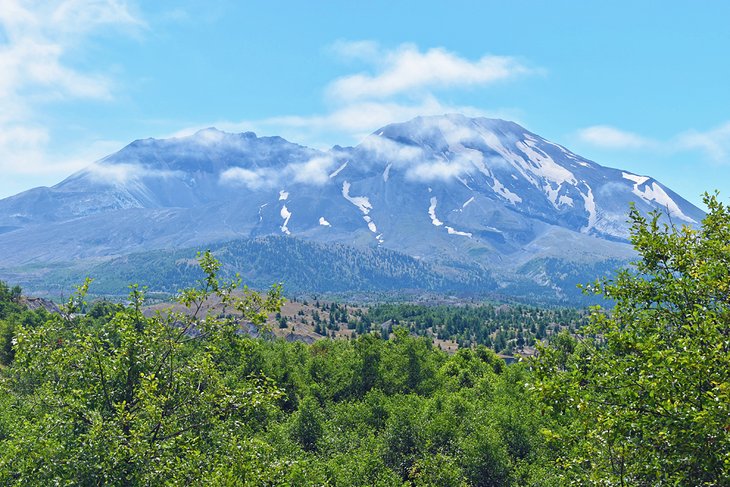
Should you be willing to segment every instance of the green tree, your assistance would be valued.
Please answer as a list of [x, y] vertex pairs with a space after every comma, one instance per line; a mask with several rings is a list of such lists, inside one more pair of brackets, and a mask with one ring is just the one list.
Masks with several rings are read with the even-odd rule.
[[69, 302], [62, 315], [54, 315], [38, 326], [18, 326], [14, 361], [6, 380], [0, 382], [0, 396], [7, 407], [5, 414], [16, 418], [15, 427], [0, 439], [0, 479], [14, 479], [17, 484], [40, 485], [67, 484], [157, 485], [165, 483], [195, 484], [214, 464], [215, 455], [240, 441], [237, 435], [255, 426], [280, 395], [280, 391], [265, 378], [241, 378], [230, 374], [226, 356], [241, 340], [235, 333], [239, 323], [227, 313], [205, 312], [207, 302], [214, 297], [226, 308], [235, 308], [243, 319], [262, 326], [269, 312], [277, 311], [281, 304], [280, 291], [276, 286], [265, 296], [245, 288], [237, 293], [240, 281], [220, 282], [216, 276], [220, 264], [208, 251], [198, 257], [205, 276], [198, 287], [180, 292], [179, 300], [190, 312], [158, 314], [148, 319], [142, 312], [144, 293], [132, 286], [129, 305], [118, 309], [108, 308], [114, 315], [101, 321], [94, 316], [79, 317], [89, 280]]
[[631, 268], [620, 271], [615, 278], [598, 282], [590, 289], [614, 301], [615, 307], [608, 312], [595, 307], [589, 325], [576, 342], [562, 334], [554, 345], [543, 349], [534, 365], [539, 379], [535, 387], [557, 420], [556, 427], [545, 431], [560, 453], [559, 462], [576, 483], [596, 482], [605, 485], [730, 485], [730, 305], [730, 210], [713, 196], [704, 195], [709, 212], [700, 226], [678, 228], [657, 212], [646, 218], [634, 208], [630, 211], [632, 242], [640, 257]]
[[305, 451], [316, 451], [317, 447], [317, 443], [322, 434], [323, 429], [322, 424], [323, 420], [320, 406], [316, 399], [310, 396], [301, 401], [299, 410], [294, 419], [292, 434], [294, 438], [301, 446]]

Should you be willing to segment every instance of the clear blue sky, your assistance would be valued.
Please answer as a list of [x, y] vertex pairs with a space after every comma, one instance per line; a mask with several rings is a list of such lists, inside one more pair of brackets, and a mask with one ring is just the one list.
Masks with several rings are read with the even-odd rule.
[[260, 135], [281, 135], [295, 142], [325, 148], [334, 144], [349, 145], [386, 123], [406, 120], [416, 115], [458, 111], [515, 120], [532, 131], [600, 163], [655, 177], [698, 205], [702, 191], [719, 189], [727, 201], [730, 191], [730, 2], [720, 1], [472, 1], [429, 2], [423, 1], [314, 2], [71, 0], [35, 2], [0, 0], [0, 198], [35, 186], [55, 184], [70, 173], [138, 138], [172, 136], [212, 125], [228, 131], [254, 130]]

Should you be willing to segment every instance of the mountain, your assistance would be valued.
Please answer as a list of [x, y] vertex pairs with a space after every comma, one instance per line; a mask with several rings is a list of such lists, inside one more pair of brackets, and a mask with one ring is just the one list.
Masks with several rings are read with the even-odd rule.
[[[0, 276], [18, 276], [30, 270], [45, 276], [54, 268], [84, 269], [132, 253], [194, 248], [266, 236], [285, 236], [325, 245], [345, 245], [360, 253], [381, 247], [446, 271], [493, 275], [479, 284], [485, 292], [541, 293], [566, 296], [575, 283], [596, 278], [591, 274], [603, 262], [622, 262], [631, 258], [626, 217], [630, 202], [643, 212], [662, 209], [678, 224], [695, 224], [703, 218], [703, 212], [651, 177], [600, 166], [509, 121], [449, 115], [436, 117], [420, 117], [378, 129], [357, 146], [320, 151], [295, 144], [278, 137], [257, 137], [254, 133], [230, 134], [210, 128], [182, 138], [138, 140], [50, 188], [36, 188], [0, 201]], [[385, 274], [380, 281], [387, 289]]]

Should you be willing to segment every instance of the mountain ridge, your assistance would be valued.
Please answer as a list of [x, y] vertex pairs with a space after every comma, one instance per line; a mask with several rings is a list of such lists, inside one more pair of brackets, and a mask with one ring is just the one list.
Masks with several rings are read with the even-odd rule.
[[678, 223], [694, 224], [702, 219], [703, 212], [651, 177], [599, 165], [529, 131], [513, 122], [451, 114], [386, 125], [353, 147], [335, 146], [327, 152], [309, 148], [278, 137], [259, 137], [251, 131], [233, 135], [210, 127], [183, 138], [137, 140], [49, 188], [36, 188], [0, 201], [0, 250], [6, 257], [0, 268], [11, 269], [20, 266], [109, 259], [134, 252], [201, 246], [212, 243], [271, 235], [289, 236], [324, 244], [346, 244], [356, 248], [381, 247], [429, 262], [488, 269], [496, 276], [512, 273], [534, 259], [554, 258], [586, 263], [630, 259], [626, 215], [630, 201], [642, 212], [663, 209]]

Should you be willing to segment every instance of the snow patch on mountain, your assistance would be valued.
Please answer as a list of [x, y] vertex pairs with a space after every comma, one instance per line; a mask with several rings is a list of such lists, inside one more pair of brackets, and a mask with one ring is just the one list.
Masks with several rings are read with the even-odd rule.
[[468, 232], [464, 232], [456, 230], [449, 226], [445, 227], [449, 235], [450, 234], [460, 236], [464, 236], [470, 238], [472, 238], [472, 233]]
[[473, 188], [461, 177], [457, 177], [457, 178], [465, 187], [471, 191], [473, 191]]
[[[579, 183], [576, 178], [568, 169], [561, 166], [537, 146], [537, 140], [525, 133], [525, 140], [516, 142], [515, 147], [527, 157], [526, 159], [505, 147], [497, 135], [489, 131], [483, 131], [481, 135], [486, 144], [514, 167], [520, 175], [534, 186], [544, 192], [553, 206], [557, 208], [560, 204], [559, 197], [562, 185], [566, 183], [575, 186]], [[510, 191], [500, 182], [492, 176], [494, 182], [491, 189], [514, 203], [521, 202], [521, 198]]]
[[688, 222], [696, 224], [698, 222], [683, 213], [679, 207], [669, 195], [655, 181], [650, 185], [646, 185], [643, 191], [639, 190], [635, 185], [634, 192], [636, 194], [648, 202], [654, 202], [662, 206], [669, 212], [670, 216], [674, 216], [682, 219]]
[[371, 209], [372, 211], [372, 206], [368, 198], [364, 196], [350, 196], [349, 192], [351, 185], [348, 181], [343, 181], [342, 194], [345, 199], [357, 207], [364, 215], [368, 215]]
[[558, 201], [559, 205], [574, 206], [574, 200], [570, 197], [566, 195], [563, 195], [559, 196]]
[[[661, 206], [668, 211], [670, 215], [680, 218], [691, 223], [698, 223], [693, 219], [685, 215], [676, 203], [661, 187], [658, 183], [654, 182], [649, 185], [645, 184], [650, 178], [645, 176], [641, 176], [623, 171], [622, 177], [633, 182], [633, 187], [632, 192], [647, 202], [653, 202]], [[644, 188], [639, 187], [644, 184]]]
[[499, 181], [485, 163], [483, 157], [470, 160], [474, 166], [491, 181], [490, 188], [496, 193], [513, 204], [522, 203], [522, 199], [516, 194], [512, 192]]
[[346, 161], [337, 169], [333, 172], [329, 174], [329, 177], [330, 179], [336, 177], [341, 171], [345, 169], [348, 164], [348, 162]]
[[527, 134], [524, 142], [518, 142], [516, 145], [538, 169], [537, 174], [551, 181], [561, 184], [566, 182], [576, 186], [577, 181], [572, 172], [557, 163], [546, 153], [537, 147], [536, 140]]
[[279, 201], [285, 201], [288, 199], [289, 195], [289, 193], [283, 190], [282, 189], [279, 193]]
[[439, 220], [436, 216], [435, 211], [437, 204], [437, 198], [435, 197], [431, 197], [430, 200], [430, 205], [428, 210], [428, 214], [430, 218], [433, 225], [435, 226], [439, 226], [443, 225], [443, 222]]
[[324, 217], [320, 217], [319, 220], [319, 225], [324, 226], [331, 227], [331, 225]]
[[466, 208], [467, 206], [473, 202], [474, 202], [475, 198], [472, 196], [462, 205], [462, 209]]
[[292, 214], [287, 208], [286, 205], [283, 205], [280, 211], [280, 215], [284, 220], [284, 221], [280, 228], [282, 232], [288, 235], [292, 234], [288, 228], [288, 224]]
[[586, 194], [579, 190], [580, 193], [584, 200], [584, 207], [588, 214], [588, 220], [587, 225], [582, 228], [580, 232], [587, 233], [596, 226], [597, 219], [597, 215], [596, 204], [591, 187], [585, 184], [587, 190]]
[[522, 198], [505, 187], [500, 181], [493, 177], [492, 179], [493, 183], [492, 183], [491, 187], [493, 191], [509, 201], [513, 204], [522, 203]]
[[[374, 234], [378, 232], [376, 224], [372, 220], [369, 214], [372, 209], [372, 206], [368, 198], [364, 196], [350, 196], [349, 192], [351, 185], [347, 180], [343, 182], [342, 194], [345, 199], [357, 207], [364, 214], [363, 219], [366, 223], [370, 231]], [[383, 238], [376, 237], [376, 238], [380, 243]]]
[[651, 178], [648, 177], [636, 175], [631, 173], [623, 172], [622, 173], [622, 177], [635, 183], [634, 187], [637, 188], [639, 184], [640, 185], [644, 183]]
[[390, 171], [392, 166], [392, 163], [389, 163], [386, 167], [383, 173], [383, 178], [384, 182], [387, 182], [389, 178]]

